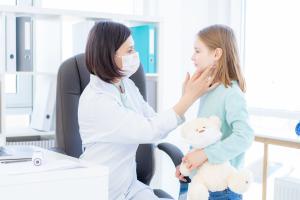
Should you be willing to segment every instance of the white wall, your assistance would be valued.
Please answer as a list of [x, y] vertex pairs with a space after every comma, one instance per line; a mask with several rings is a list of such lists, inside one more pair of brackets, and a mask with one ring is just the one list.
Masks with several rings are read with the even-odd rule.
[[[159, 15], [163, 16], [159, 35], [160, 38], [159, 43], [159, 47], [158, 58], [159, 62], [158, 97], [158, 110], [160, 111], [168, 109], [176, 103], [180, 96], [181, 90], [181, 80], [183, 79], [184, 69], [182, 65], [183, 56], [182, 58], [183, 51], [182, 38], [182, 17], [181, 12], [182, 4], [182, 0], [165, 0], [163, 1], [158, 1]], [[157, 154], [156, 158], [161, 160], [157, 164], [156, 171], [156, 175], [152, 183], [153, 187], [163, 189], [176, 198], [179, 185], [174, 175], [174, 166], [165, 154]], [[175, 135], [177, 131], [175, 131], [169, 135]], [[170, 140], [175, 137], [170, 137], [166, 140]]]

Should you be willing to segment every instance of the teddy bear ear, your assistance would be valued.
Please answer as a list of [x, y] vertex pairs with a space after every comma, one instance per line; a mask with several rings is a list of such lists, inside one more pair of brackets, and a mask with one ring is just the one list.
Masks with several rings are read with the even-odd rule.
[[218, 127], [221, 127], [221, 119], [220, 121], [219, 117], [215, 116], [211, 116], [210, 115], [209, 120], [213, 122], [213, 123], [218, 125]]

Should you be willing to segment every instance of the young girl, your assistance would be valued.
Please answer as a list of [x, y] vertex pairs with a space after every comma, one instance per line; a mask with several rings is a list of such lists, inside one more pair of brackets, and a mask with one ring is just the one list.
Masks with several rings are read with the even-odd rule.
[[[230, 161], [232, 166], [239, 168], [243, 165], [244, 155], [245, 151], [249, 148], [253, 140], [253, 131], [248, 122], [248, 115], [246, 103], [244, 95], [245, 91], [245, 81], [242, 74], [240, 66], [235, 36], [232, 29], [226, 26], [220, 25], [214, 25], [201, 30], [198, 34], [195, 43], [195, 51], [192, 57], [195, 67], [200, 68], [204, 68], [210, 65], [215, 65], [217, 71], [213, 82], [220, 82], [219, 86], [205, 95], [200, 100], [200, 104], [198, 113], [198, 117], [208, 117], [214, 115], [219, 117], [222, 123], [221, 131], [222, 133], [222, 140], [203, 149], [191, 152], [186, 155], [183, 160], [191, 170], [197, 168], [207, 161], [213, 164], [218, 164]], [[227, 189], [225, 191], [217, 192], [210, 192], [209, 200], [229, 200], [239, 200], [243, 197]], [[184, 179], [177, 169], [176, 175], [180, 180]]]

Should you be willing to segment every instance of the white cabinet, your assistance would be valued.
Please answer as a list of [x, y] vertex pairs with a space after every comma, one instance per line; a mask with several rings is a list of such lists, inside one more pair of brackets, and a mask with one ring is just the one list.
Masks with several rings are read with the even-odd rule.
[[62, 199], [82, 200], [83, 199], [95, 200], [99, 199], [104, 200], [108, 200], [108, 187], [109, 171], [108, 167], [101, 165], [95, 165], [78, 159], [54, 152], [38, 148], [36, 148], [37, 151], [41, 151], [43, 154], [43, 162], [41, 166], [34, 166], [32, 162], [20, 162], [5, 164], [0, 163], [0, 193], [1, 199], [17, 200], [24, 199], [38, 200], [41, 199], [45, 200]]
[[[9, 6], [0, 6], [0, 67], [1, 93], [1, 127], [0, 132], [8, 137], [30, 135], [53, 135], [55, 130], [54, 117], [54, 111], [56, 75], [60, 64], [66, 59], [76, 54], [84, 52], [85, 44], [89, 30], [96, 21], [101, 20], [111, 20], [123, 23], [130, 27], [145, 24], [152, 24], [158, 29], [160, 24], [159, 20], [155, 18], [132, 15], [124, 15], [94, 12], [39, 8], [35, 7]], [[158, 74], [147, 74], [148, 92], [148, 97], [150, 105], [157, 109], [157, 99], [156, 95]]]

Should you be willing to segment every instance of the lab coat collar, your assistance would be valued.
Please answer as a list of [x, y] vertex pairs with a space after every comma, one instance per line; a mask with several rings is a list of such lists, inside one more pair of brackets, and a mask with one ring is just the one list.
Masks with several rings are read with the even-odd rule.
[[90, 81], [91, 87], [95, 89], [97, 93], [101, 93], [107, 95], [108, 95], [118, 100], [119, 103], [121, 103], [120, 93], [116, 87], [116, 86], [110, 83], [108, 83], [100, 79], [98, 76], [91, 74], [90, 77]]

